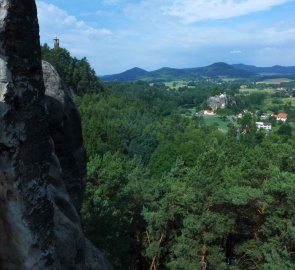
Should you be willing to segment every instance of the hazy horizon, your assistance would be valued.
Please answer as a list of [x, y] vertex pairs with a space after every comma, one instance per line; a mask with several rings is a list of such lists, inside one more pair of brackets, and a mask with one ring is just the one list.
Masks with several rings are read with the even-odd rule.
[[294, 14], [295, 4], [294, 0], [224, 0], [200, 0], [196, 1], [190, 0], [103, 0], [98, 2], [87, 0], [66, 1], [62, 0], [37, 1], [40, 29], [41, 43], [48, 43], [51, 47], [56, 34], [60, 39], [61, 46], [67, 49], [75, 56], [79, 58], [86, 56], [98, 75], [115, 74], [136, 67], [150, 71], [164, 67], [179, 68], [186, 68], [206, 66], [218, 62], [225, 62], [229, 64], [236, 64], [241, 63], [263, 67], [276, 65], [289, 66], [295, 66], [295, 18]]
[[[210, 66], [214, 64], [220, 63], [224, 63], [230, 65], [240, 65], [240, 64], [248, 66], [254, 66], [260, 68], [269, 68], [277, 66], [281, 66], [283, 65], [278, 65], [264, 66], [260, 66], [249, 64], [241, 63], [237, 63], [231, 64], [224, 62], [215, 62], [210, 64], [202, 66], [184, 67], [174, 67], [168, 66], [162, 67], [155, 69], [150, 70], [142, 68], [138, 66], [132, 67], [125, 70], [123, 70], [119, 72], [111, 74], [100, 74], [100, 76], [111, 75], [119, 74], [133, 69], [138, 68], [148, 72], [151, 72], [159, 70], [164, 68], [179, 69], [185, 69], [196, 68], [200, 68]], [[288, 66], [287, 65], [282, 67], [294, 67], [295, 65], [291, 66], [292, 65]]]

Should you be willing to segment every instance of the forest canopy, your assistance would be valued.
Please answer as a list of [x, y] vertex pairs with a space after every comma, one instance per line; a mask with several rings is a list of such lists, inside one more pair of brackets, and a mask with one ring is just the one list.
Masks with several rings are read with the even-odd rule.
[[[277, 132], [256, 131], [254, 114], [248, 113], [240, 120], [239, 125], [229, 124], [225, 133], [215, 124], [209, 124], [201, 117], [185, 113], [193, 107], [199, 110], [206, 108], [206, 100], [212, 95], [223, 91], [233, 94], [238, 89], [234, 83], [219, 85], [211, 82], [203, 81], [186, 88], [172, 90], [162, 83], [151, 84], [144, 82], [124, 83], [114, 82], [101, 85], [86, 59], [78, 60], [71, 57], [65, 49], [54, 51], [43, 45], [43, 57], [54, 65], [77, 95], [75, 99], [82, 119], [84, 141], [88, 152], [88, 171], [83, 215], [86, 234], [108, 257], [115, 269], [166, 269], [177, 270], [214, 269], [218, 270], [229, 269], [295, 269], [295, 149], [294, 130], [286, 125], [280, 125]], [[237, 96], [235, 104], [229, 109], [228, 113], [237, 113], [245, 109], [256, 111], [264, 101], [265, 94]], [[294, 106], [284, 105], [290, 116], [294, 117]]]
[[82, 119], [85, 142], [89, 155], [87, 187], [83, 212], [87, 234], [109, 257], [116, 269], [291, 269], [295, 267], [294, 218], [295, 189], [294, 136], [275, 134], [266, 135], [255, 130], [239, 136], [235, 127], [229, 127], [229, 131], [224, 134], [214, 126], [208, 126], [198, 118], [189, 119], [180, 115], [174, 100], [165, 91], [144, 85], [136, 94], [129, 95], [130, 85], [120, 85], [121, 91], [117, 91], [115, 86], [105, 86], [112, 90], [108, 96], [86, 95], [77, 99]]

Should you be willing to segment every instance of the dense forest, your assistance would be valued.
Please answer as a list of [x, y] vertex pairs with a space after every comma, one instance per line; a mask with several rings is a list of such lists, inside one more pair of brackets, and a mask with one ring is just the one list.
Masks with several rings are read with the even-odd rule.
[[[274, 270], [295, 269], [295, 139], [293, 130], [267, 133], [251, 128], [245, 133], [241, 132], [244, 126], [250, 127], [255, 126], [255, 119], [247, 114], [240, 121], [240, 127], [229, 123], [227, 132], [221, 132], [216, 125], [207, 125], [202, 117], [189, 116], [183, 112], [189, 107], [205, 108], [207, 99], [210, 95], [225, 91], [233, 94], [238, 86], [234, 83], [219, 85], [205, 81], [195, 84], [191, 87], [173, 91], [162, 84], [150, 84], [143, 82], [125, 83], [113, 82], [102, 85], [85, 59], [79, 60], [72, 58], [66, 50], [55, 51], [43, 46], [43, 57], [56, 66], [65, 81], [77, 94], [75, 100], [82, 118], [84, 141], [88, 154], [88, 177], [83, 209], [84, 226], [87, 235], [108, 257], [115, 269], [149, 269], [190, 270], [257, 269]], [[246, 108], [257, 110], [265, 97], [262, 93], [246, 96], [240, 96], [229, 110], [238, 112]], [[289, 114], [294, 116], [294, 107], [289, 104]]]

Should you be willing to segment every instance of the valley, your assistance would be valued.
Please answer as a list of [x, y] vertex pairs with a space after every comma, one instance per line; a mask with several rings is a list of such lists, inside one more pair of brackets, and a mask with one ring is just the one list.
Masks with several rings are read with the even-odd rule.
[[281, 0], [209, 0], [203, 1], [181, 0], [160, 1], [108, 0], [99, 1], [27, 0], [0, 0], [0, 270], [290, 270], [295, 269], [295, 86], [294, 21], [295, 1]]
[[[88, 153], [87, 182], [82, 213], [86, 235], [107, 257], [115, 269], [166, 269], [179, 270], [196, 269], [205, 262], [212, 269], [224, 270], [251, 269], [258, 265], [262, 269], [271, 265], [274, 270], [285, 264], [287, 270], [294, 265], [293, 253], [295, 249], [294, 244], [289, 244], [286, 234], [292, 234], [291, 221], [295, 215], [293, 206], [295, 195], [294, 183], [295, 115], [294, 93], [295, 83], [291, 76], [273, 75], [248, 78], [216, 76], [201, 77], [196, 80], [188, 80], [172, 74], [176, 70], [160, 71], [161, 80], [133, 80], [134, 73], [147, 76], [145, 71], [134, 69], [126, 81], [125, 73], [120, 79], [105, 81], [95, 78], [87, 61], [82, 62], [88, 69], [89, 75], [79, 68], [80, 62], [70, 57], [66, 52], [49, 50], [45, 46], [43, 56], [57, 65], [73, 89], [79, 89], [74, 98], [81, 116], [84, 142]], [[75, 74], [65, 66], [65, 62], [77, 67]], [[276, 254], [275, 259], [265, 255], [272, 252]], [[217, 69], [227, 68], [226, 64]], [[65, 56], [60, 59], [56, 54]]]

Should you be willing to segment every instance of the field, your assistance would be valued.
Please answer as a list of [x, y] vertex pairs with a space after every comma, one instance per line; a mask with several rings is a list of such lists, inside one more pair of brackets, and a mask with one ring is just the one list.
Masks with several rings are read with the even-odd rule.
[[219, 79], [220, 79], [224, 82], [233, 82], [239, 80], [245, 80], [245, 78], [241, 77], [237, 77], [233, 76], [235, 77], [220, 76], [219, 75]]
[[293, 105], [291, 106], [295, 106], [295, 97], [291, 97], [293, 98], [283, 98], [281, 99], [285, 104], [290, 103]]
[[171, 82], [167, 82], [166, 81], [165, 86], [170, 87], [168, 88], [175, 90], [176, 88], [176, 90], [182, 87], [183, 87], [187, 86], [187, 82], [185, 81], [169, 81]]
[[183, 107], [181, 108], [180, 109], [180, 114], [185, 117], [190, 118], [196, 114], [196, 109], [194, 108], [187, 108]]
[[231, 122], [227, 119], [224, 120], [217, 116], [205, 116], [207, 115], [203, 116], [203, 117], [205, 124], [210, 126], [211, 125], [216, 125], [221, 132], [227, 132], [228, 128], [227, 126]]
[[243, 88], [245, 89], [240, 89], [239, 92], [241, 93], [245, 93], [243, 94], [247, 93], [251, 94], [252, 93], [258, 93], [256, 92], [263, 93], [268, 93], [270, 94], [275, 93], [283, 90], [279, 90], [272, 88], [259, 89], [255, 88]]
[[[294, 107], [295, 105], [295, 97], [291, 98], [279, 98], [277, 99], [272, 98], [268, 97], [270, 98], [266, 98], [263, 105], [263, 109], [266, 110], [268, 108], [277, 104], [277, 105], [280, 104], [286, 104], [291, 103]], [[280, 103], [273, 102], [276, 100]]]
[[250, 94], [258, 92], [260, 92], [262, 91], [256, 88], [242, 88], [244, 89], [240, 89], [239, 92], [239, 93], [244, 94], [248, 94], [246, 93]]
[[287, 78], [275, 78], [273, 79], [266, 79], [262, 81], [256, 83], [259, 84], [277, 84], [289, 82], [294, 81]]

